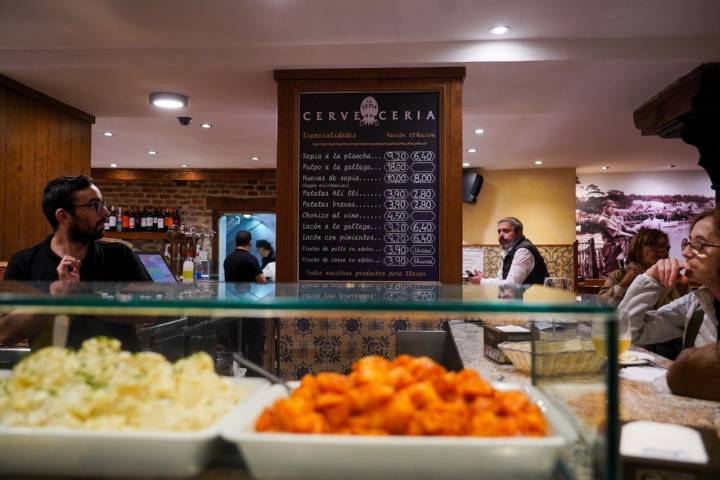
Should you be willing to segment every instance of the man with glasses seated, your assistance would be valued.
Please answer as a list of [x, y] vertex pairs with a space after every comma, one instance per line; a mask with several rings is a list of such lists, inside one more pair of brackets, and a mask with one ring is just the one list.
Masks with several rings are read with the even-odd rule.
[[[33, 281], [48, 282], [51, 291], [62, 290], [63, 284], [85, 281], [113, 281], [124, 282], [149, 280], [134, 252], [123, 244], [98, 241], [103, 237], [105, 223], [109, 215], [101, 193], [90, 177], [82, 175], [60, 177], [50, 181], [44, 189], [42, 203], [43, 211], [54, 232], [40, 243], [17, 253], [9, 260], [4, 280]], [[84, 329], [86, 338], [94, 332], [119, 338], [127, 349], [138, 349], [139, 345], [132, 326], [112, 323], [101, 327], [87, 320]], [[0, 343], [8, 344], [20, 337], [35, 337], [43, 326], [31, 325], [4, 317], [0, 322]], [[68, 344], [73, 344], [71, 328]]]
[[[667, 381], [675, 393], [689, 394], [685, 382], [690, 376], [676, 374], [677, 370], [687, 364], [688, 356], [694, 356], [699, 352], [706, 352], [713, 357], [712, 361], [716, 366], [714, 381], [708, 381], [691, 386], [701, 390], [700, 395], [706, 398], [703, 392], [714, 389], [715, 398], [720, 398], [720, 353], [718, 349], [718, 312], [720, 308], [720, 225], [715, 217], [715, 211], [711, 210], [701, 214], [693, 220], [690, 238], [682, 242], [685, 263], [681, 263], [674, 259], [662, 259], [633, 281], [618, 308], [619, 320], [628, 322], [633, 343], [642, 345], [663, 342], [681, 335], [683, 339], [683, 351], [674, 364]], [[699, 283], [699, 288], [657, 309], [653, 308], [663, 293], [681, 283]], [[692, 396], [699, 396], [696, 391]]]

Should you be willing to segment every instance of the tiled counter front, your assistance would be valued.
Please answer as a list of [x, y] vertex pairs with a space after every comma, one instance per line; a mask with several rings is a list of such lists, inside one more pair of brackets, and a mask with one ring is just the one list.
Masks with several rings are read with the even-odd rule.
[[307, 373], [317, 373], [325, 371], [341, 373], [348, 373], [353, 362], [366, 355], [377, 355], [391, 359], [396, 356], [396, 335], [398, 331], [411, 330], [442, 330], [444, 320], [422, 320], [405, 318], [364, 320], [348, 317], [322, 317], [283, 319], [279, 321], [279, 372], [281, 377], [287, 379], [298, 379]]

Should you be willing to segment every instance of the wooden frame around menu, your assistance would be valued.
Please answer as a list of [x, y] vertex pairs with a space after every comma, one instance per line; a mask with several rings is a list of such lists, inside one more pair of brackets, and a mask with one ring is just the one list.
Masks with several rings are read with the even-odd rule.
[[277, 213], [277, 282], [294, 282], [298, 280], [298, 250], [299, 220], [298, 216], [299, 186], [298, 172], [299, 132], [299, 99], [302, 92], [370, 92], [383, 91], [424, 92], [431, 91], [440, 93], [440, 189], [438, 193], [440, 213], [440, 265], [439, 278], [442, 283], [461, 283], [462, 243], [462, 210], [461, 205], [462, 179], [462, 87], [466, 71], [465, 67], [438, 68], [325, 69], [321, 70], [276, 70], [273, 74], [278, 86], [277, 190], [278, 194]]

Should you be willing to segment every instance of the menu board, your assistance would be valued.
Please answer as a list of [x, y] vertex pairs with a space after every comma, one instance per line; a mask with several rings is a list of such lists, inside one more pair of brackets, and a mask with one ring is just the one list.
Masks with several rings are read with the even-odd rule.
[[300, 93], [299, 144], [299, 280], [394, 281], [438, 281], [439, 277], [439, 92], [344, 92], [340, 93]]

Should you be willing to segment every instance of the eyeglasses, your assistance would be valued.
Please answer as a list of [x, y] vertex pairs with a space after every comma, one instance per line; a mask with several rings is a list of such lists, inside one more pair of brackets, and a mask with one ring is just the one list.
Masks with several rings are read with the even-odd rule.
[[103, 209], [107, 209], [106, 203], [103, 201], [91, 201], [91, 202], [84, 204], [72, 205], [73, 208], [86, 207], [91, 207], [95, 209], [96, 213], [100, 213]]
[[713, 247], [720, 248], [720, 245], [716, 244], [706, 243], [699, 240], [691, 240], [686, 238], [681, 241], [681, 247], [683, 252], [688, 246], [694, 254], [698, 254], [706, 248], [704, 247]]

